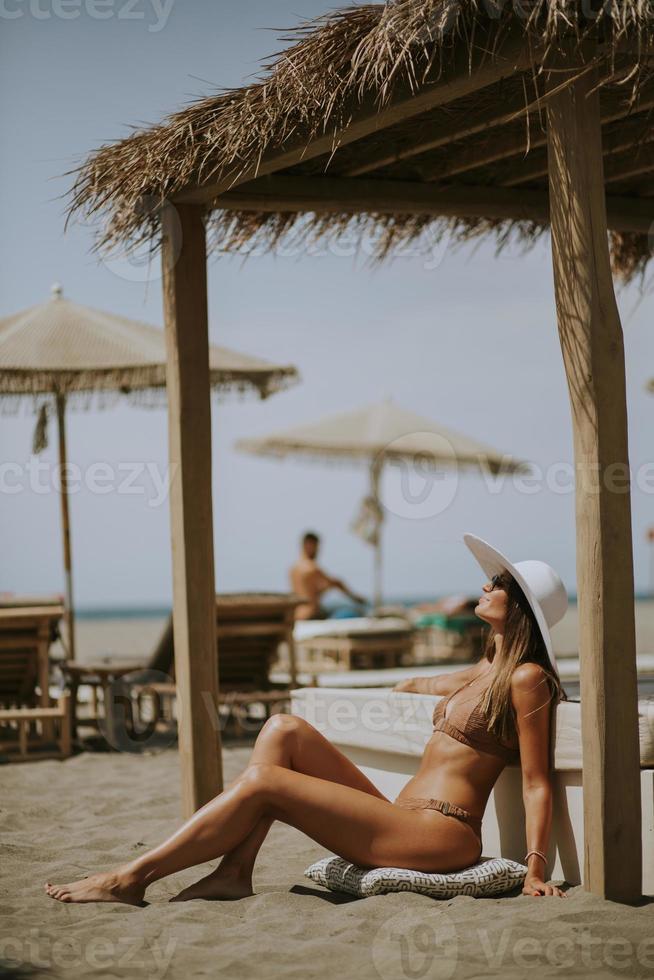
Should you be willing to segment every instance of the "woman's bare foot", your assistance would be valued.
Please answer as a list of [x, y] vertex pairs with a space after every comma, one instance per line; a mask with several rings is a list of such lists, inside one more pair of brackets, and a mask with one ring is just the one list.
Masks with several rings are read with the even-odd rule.
[[176, 896], [170, 899], [171, 902], [180, 902], [194, 899], [215, 900], [234, 900], [253, 895], [251, 874], [237, 870], [220, 866], [203, 878], [179, 892]]
[[95, 874], [78, 881], [62, 885], [45, 884], [45, 891], [52, 898], [65, 903], [112, 902], [117, 902], [139, 906], [144, 905], [143, 899], [146, 887], [138, 881], [133, 874], [126, 869], [116, 869], [118, 870]]

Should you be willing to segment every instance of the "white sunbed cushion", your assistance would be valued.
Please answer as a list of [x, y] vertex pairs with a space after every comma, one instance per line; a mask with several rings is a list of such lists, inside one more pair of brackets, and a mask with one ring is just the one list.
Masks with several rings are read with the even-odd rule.
[[[293, 713], [304, 717], [335, 744], [395, 753], [417, 757], [422, 755], [432, 732], [432, 711], [442, 696], [396, 692], [386, 688], [351, 689], [320, 687], [311, 687], [293, 690]], [[555, 709], [552, 736], [554, 770], [582, 770], [581, 705], [577, 701], [561, 701]], [[654, 767], [654, 697], [645, 697], [638, 702], [641, 768]]]
[[[583, 766], [582, 761], [581, 706], [579, 702], [569, 702], [561, 701], [556, 709], [553, 735], [555, 748], [555, 769], [581, 770]], [[638, 719], [640, 754], [640, 765], [644, 768], [654, 767], [654, 697], [648, 696], [638, 700]]]
[[400, 617], [350, 617], [352, 618], [317, 620], [299, 620], [294, 625], [294, 637], [297, 642], [323, 636], [336, 637], [340, 636], [388, 633], [392, 634], [411, 632], [413, 628], [410, 622]]
[[387, 868], [363, 869], [339, 857], [327, 857], [316, 862], [306, 869], [304, 874], [316, 883], [333, 891], [344, 892], [361, 898], [392, 892], [416, 892], [434, 898], [450, 898], [460, 895], [483, 897], [505, 893], [523, 885], [528, 868], [523, 865], [505, 858], [491, 858], [483, 857], [474, 865], [459, 872], [444, 874], [428, 873], [398, 868]]

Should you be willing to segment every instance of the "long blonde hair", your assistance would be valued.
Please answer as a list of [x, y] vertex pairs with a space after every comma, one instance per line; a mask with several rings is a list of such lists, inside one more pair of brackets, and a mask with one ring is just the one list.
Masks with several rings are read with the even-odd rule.
[[[501, 577], [501, 583], [507, 592], [508, 602], [501, 649], [501, 662], [491, 683], [481, 699], [480, 707], [486, 718], [488, 727], [501, 741], [510, 742], [517, 733], [516, 715], [511, 696], [511, 677], [516, 667], [523, 663], [530, 662], [538, 664], [546, 674], [539, 683], [547, 683], [550, 695], [549, 700], [543, 702], [542, 708], [568, 699], [557, 672], [551, 664], [541, 632], [530, 605], [518, 583], [507, 571]], [[481, 658], [491, 662], [496, 654], [495, 632], [491, 627], [488, 633]]]

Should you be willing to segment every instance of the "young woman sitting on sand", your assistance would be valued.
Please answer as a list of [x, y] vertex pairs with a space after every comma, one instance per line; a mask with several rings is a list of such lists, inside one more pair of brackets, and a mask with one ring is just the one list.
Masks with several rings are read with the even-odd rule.
[[272, 716], [259, 732], [248, 767], [225, 790], [198, 811], [167, 841], [128, 864], [66, 885], [45, 884], [47, 894], [62, 902], [110, 901], [141, 905], [148, 886], [161, 878], [217, 858], [224, 858], [215, 870], [171, 899], [229, 899], [252, 895], [252, 874], [256, 856], [275, 819], [294, 826], [330, 851], [361, 867], [400, 867], [426, 872], [456, 872], [475, 864], [482, 854], [481, 821], [492, 788], [507, 762], [521, 762], [528, 852], [523, 894], [566, 896], [559, 888], [545, 883], [546, 857], [551, 822], [552, 794], [549, 757], [551, 706], [564, 697], [548, 631], [564, 614], [568, 599], [561, 581], [548, 564], [532, 561], [513, 564], [483, 540], [468, 534], [464, 539], [489, 578], [474, 612], [491, 627], [483, 656], [477, 665], [439, 677], [415, 678], [396, 685], [395, 690], [450, 696], [438, 702], [434, 712], [434, 731], [427, 744], [418, 770], [392, 802], [349, 760], [306, 720], [285, 713]]

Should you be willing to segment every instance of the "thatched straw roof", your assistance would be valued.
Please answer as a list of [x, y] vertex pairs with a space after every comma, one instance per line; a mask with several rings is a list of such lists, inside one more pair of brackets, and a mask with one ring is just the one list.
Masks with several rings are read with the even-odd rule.
[[[9, 406], [25, 396], [32, 396], [37, 402], [43, 394], [62, 394], [78, 403], [105, 405], [126, 394], [136, 401], [157, 404], [165, 398], [166, 374], [165, 333], [151, 325], [74, 303], [64, 298], [60, 286], [55, 285], [49, 301], [0, 319], [0, 402]], [[279, 365], [222, 347], [209, 345], [210, 385], [217, 392], [253, 392], [264, 398], [297, 382], [297, 371], [292, 365]]]
[[[256, 244], [270, 249], [288, 236], [314, 239], [348, 233], [372, 236], [378, 258], [409, 242], [429, 248], [446, 233], [452, 243], [491, 233], [500, 247], [513, 236], [528, 245], [547, 227], [547, 170], [542, 65], [571, 41], [599, 65], [611, 249], [615, 272], [626, 279], [643, 272], [652, 252], [645, 217], [651, 211], [654, 192], [651, 57], [654, 46], [654, 17], [649, 0], [395, 0], [346, 8], [294, 29], [283, 41], [291, 45], [267, 65], [254, 84], [196, 100], [158, 124], [95, 151], [76, 171], [68, 214], [102, 219], [98, 248], [146, 242], [155, 250], [159, 243], [161, 202], [174, 198], [201, 201], [210, 213], [211, 246], [232, 251]], [[427, 104], [420, 97], [466, 75], [480, 83]], [[400, 208], [373, 204], [376, 181], [380, 197], [394, 185], [408, 202]], [[518, 52], [508, 71], [482, 74], [504, 51]], [[400, 97], [413, 102], [413, 111], [394, 115], [389, 110]], [[337, 201], [330, 209], [311, 207], [320, 194]], [[354, 125], [380, 111], [378, 128]], [[498, 205], [472, 205], [493, 190]], [[258, 183], [257, 177], [286, 178], [286, 184]], [[319, 181], [338, 177], [340, 194]], [[422, 205], [430, 190], [443, 207]], [[410, 190], [421, 189], [424, 197], [416, 199]]]

